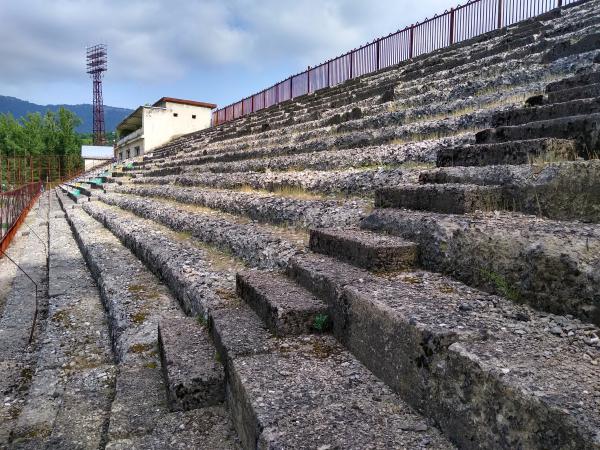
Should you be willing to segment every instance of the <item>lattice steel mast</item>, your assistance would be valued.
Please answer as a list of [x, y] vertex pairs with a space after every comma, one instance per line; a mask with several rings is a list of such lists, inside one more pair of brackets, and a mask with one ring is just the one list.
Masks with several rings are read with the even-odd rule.
[[91, 77], [93, 81], [93, 141], [94, 145], [104, 145], [106, 142], [104, 117], [104, 113], [102, 91], [102, 78], [103, 74], [107, 69], [107, 48], [105, 44], [99, 44], [87, 48], [87, 72]]

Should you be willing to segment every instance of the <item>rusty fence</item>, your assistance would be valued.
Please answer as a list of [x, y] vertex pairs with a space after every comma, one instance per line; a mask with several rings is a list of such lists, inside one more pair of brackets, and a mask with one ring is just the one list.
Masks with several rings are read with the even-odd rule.
[[3, 253], [8, 246], [19, 226], [41, 192], [42, 186], [42, 182], [29, 183], [11, 191], [0, 192], [0, 249]]
[[77, 175], [83, 171], [84, 167], [84, 160], [78, 155], [37, 155], [35, 156], [12, 157], [0, 156], [0, 192], [13, 190], [23, 185], [34, 182], [53, 183], [61, 182], [72, 177]]
[[436, 50], [545, 13], [555, 8], [578, 2], [581, 0], [473, 0], [442, 13], [374, 41], [298, 74], [292, 76], [264, 90], [237, 102], [213, 112], [210, 125], [215, 126], [292, 99], [324, 88], [337, 85], [350, 79], [390, 67], [417, 56], [432, 52]]
[[82, 158], [78, 156], [69, 156], [44, 155], [40, 156], [14, 157], [0, 156], [0, 250], [5, 251], [14, 236], [18, 228], [44, 187], [49, 189], [57, 184], [64, 182], [82, 173], [84, 167]]

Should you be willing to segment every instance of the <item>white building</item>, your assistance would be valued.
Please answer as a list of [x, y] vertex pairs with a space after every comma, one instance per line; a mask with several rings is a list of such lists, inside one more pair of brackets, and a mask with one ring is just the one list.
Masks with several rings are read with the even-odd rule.
[[112, 146], [103, 146], [83, 145], [81, 149], [81, 155], [84, 160], [85, 166], [85, 171], [90, 170], [95, 167], [100, 165], [105, 164], [113, 159], [113, 151], [114, 151]]
[[181, 135], [204, 129], [210, 126], [212, 109], [217, 108], [215, 104], [173, 98], [163, 97], [151, 106], [140, 106], [117, 126], [117, 131], [119, 138], [115, 146], [114, 155], [118, 160], [131, 158], [142, 155], [166, 143], [172, 139]]

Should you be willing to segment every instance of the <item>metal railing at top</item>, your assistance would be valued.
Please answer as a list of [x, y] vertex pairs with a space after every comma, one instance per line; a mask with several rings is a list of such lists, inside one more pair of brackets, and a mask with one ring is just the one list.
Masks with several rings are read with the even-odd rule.
[[298, 74], [292, 76], [262, 91], [212, 113], [211, 125], [215, 126], [294, 98], [345, 82], [350, 79], [393, 66], [407, 60], [527, 19], [532, 18], [556, 8], [581, 1], [582, 0], [472, 0], [442, 13], [374, 41]]

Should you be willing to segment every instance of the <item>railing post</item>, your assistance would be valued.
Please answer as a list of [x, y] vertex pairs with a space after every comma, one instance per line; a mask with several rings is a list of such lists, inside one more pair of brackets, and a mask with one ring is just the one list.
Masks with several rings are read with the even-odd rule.
[[450, 45], [454, 44], [454, 38], [455, 18], [455, 9], [451, 7], [450, 14], [450, 39], [449, 41]]
[[410, 60], [413, 56], [413, 52], [414, 36], [414, 25], [411, 25], [409, 35], [409, 58]]
[[557, 7], [559, 7], [559, 8], [563, 6], [563, 0], [557, 0]]
[[311, 93], [310, 92], [310, 66], [308, 66], [307, 73], [307, 94]]
[[376, 42], [376, 70], [378, 71], [380, 68], [380, 39], [377, 39]]
[[251, 97], [251, 112], [254, 112], [254, 93]]
[[497, 27], [498, 29], [502, 28], [502, 24], [503, 6], [503, 0], [498, 0], [498, 20]]
[[350, 70], [349, 79], [352, 79], [353, 77], [353, 65], [354, 55], [354, 51], [351, 51], [350, 54]]

